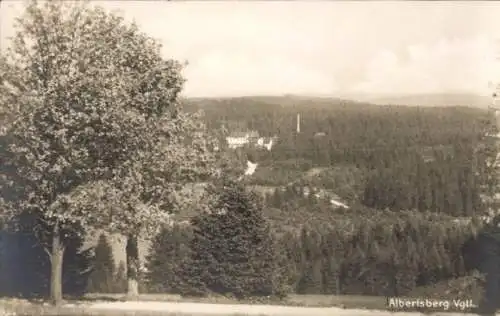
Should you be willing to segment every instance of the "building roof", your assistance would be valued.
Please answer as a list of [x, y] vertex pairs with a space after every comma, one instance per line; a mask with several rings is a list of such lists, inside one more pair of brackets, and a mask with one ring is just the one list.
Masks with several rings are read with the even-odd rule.
[[238, 138], [243, 137], [259, 137], [259, 133], [256, 131], [249, 131], [245, 132], [232, 132], [228, 137]]
[[248, 133], [244, 132], [235, 132], [231, 133], [228, 137], [236, 138], [245, 137], [246, 137]]

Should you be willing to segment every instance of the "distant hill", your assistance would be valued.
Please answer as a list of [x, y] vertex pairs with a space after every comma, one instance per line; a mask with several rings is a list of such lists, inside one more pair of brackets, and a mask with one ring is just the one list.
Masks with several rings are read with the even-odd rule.
[[403, 95], [351, 95], [349, 98], [357, 101], [370, 103], [380, 105], [395, 105], [418, 106], [423, 106], [428, 107], [437, 106], [441, 107], [446, 106], [463, 106], [479, 108], [485, 108], [490, 105], [491, 99], [490, 97], [463, 93], [458, 93], [454, 94], [425, 94]]
[[367, 102], [361, 101], [351, 100], [343, 98], [306, 96], [294, 95], [284, 95], [280, 96], [251, 96], [214, 98], [185, 98], [181, 100], [187, 110], [194, 109], [207, 109], [214, 106], [240, 106], [238, 105], [246, 106], [253, 105], [263, 107], [278, 106], [276, 107], [310, 106], [316, 108], [322, 108], [336, 106], [354, 105], [361, 106], [368, 106]]
[[379, 105], [423, 106], [428, 107], [432, 107], [463, 106], [477, 108], [487, 108], [491, 101], [491, 97], [464, 93], [450, 93], [448, 94], [424, 94], [402, 95], [353, 94], [338, 97], [322, 97], [293, 95], [271, 96], [251, 96], [219, 98], [185, 98], [183, 103], [190, 107], [202, 108], [230, 103], [234, 105], [240, 104], [243, 105], [256, 105], [283, 106], [281, 107], [310, 105], [317, 108], [336, 106], [356, 105], [356, 106]]
[[[441, 139], [449, 139], [449, 134], [455, 135], [455, 131], [463, 132], [462, 121], [472, 117], [477, 117], [478, 108], [484, 108], [488, 106], [490, 98], [467, 94], [431, 94], [425, 95], [390, 96], [362, 95], [343, 96], [339, 98], [290, 95], [276, 96], [253, 96], [218, 98], [189, 98], [182, 100], [186, 110], [193, 110], [204, 109], [208, 117], [207, 122], [212, 123], [209, 127], [216, 127], [215, 123], [224, 120], [231, 122], [252, 122], [251, 128], [259, 131], [263, 135], [273, 135], [281, 130], [284, 136], [295, 128], [296, 107], [300, 109], [301, 117], [304, 121], [318, 122], [322, 125], [303, 124], [302, 134], [311, 135], [318, 129], [328, 130], [330, 125], [336, 133], [331, 139], [338, 139], [340, 145], [347, 146], [348, 142], [362, 140], [366, 146], [383, 146], [378, 144], [379, 137], [373, 142], [367, 141], [362, 134], [356, 134], [355, 129], [366, 125], [363, 120], [360, 124], [356, 114], [382, 110], [379, 116], [373, 115], [368, 118], [387, 117], [385, 113], [387, 109], [373, 104], [384, 105], [421, 106], [429, 107], [436, 106], [441, 107], [466, 106], [471, 108], [454, 111], [445, 122], [443, 135]], [[276, 186], [292, 182], [305, 176], [310, 177], [317, 176], [319, 165], [315, 165], [308, 171], [294, 169], [287, 167], [288, 163], [298, 166], [297, 161], [304, 159], [304, 155], [299, 157], [283, 155], [276, 155], [268, 159], [268, 165], [260, 164], [253, 178], [260, 178], [260, 180], [248, 184], [263, 193], [273, 193]], [[117, 263], [125, 259], [125, 239], [120, 236], [113, 236], [111, 242]], [[445, 116], [449, 109], [426, 109], [423, 117], [430, 122], [434, 122], [432, 126], [437, 126], [441, 116]], [[328, 120], [335, 117], [335, 112], [330, 109], [341, 109], [340, 113], [344, 113], [341, 119], [351, 124], [359, 123], [355, 128], [342, 130], [333, 128], [340, 125], [339, 121]], [[149, 244], [148, 240], [142, 240], [139, 245], [141, 261], [147, 255]], [[407, 113], [400, 116], [401, 120], [396, 127], [400, 128], [404, 118], [413, 115], [414, 109], [404, 107], [401, 112]], [[433, 160], [430, 151], [425, 146], [422, 150], [422, 156], [427, 160]], [[89, 237], [86, 246], [95, 245], [98, 235]], [[180, 220], [185, 220], [194, 214], [180, 214]], [[280, 167], [272, 169], [269, 163], [275, 164]], [[309, 148], [307, 144], [303, 143], [300, 148]], [[389, 122], [377, 118], [376, 122]], [[381, 143], [385, 146], [395, 146], [388, 143]], [[336, 190], [340, 197], [344, 198], [342, 193]], [[281, 179], [287, 180], [277, 184]], [[307, 155], [305, 159], [312, 159]]]

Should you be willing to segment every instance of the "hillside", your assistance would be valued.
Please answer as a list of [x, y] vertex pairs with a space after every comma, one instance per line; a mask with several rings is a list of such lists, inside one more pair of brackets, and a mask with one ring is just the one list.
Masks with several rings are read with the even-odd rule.
[[465, 93], [430, 93], [428, 94], [348, 94], [337, 97], [321, 97], [294, 95], [272, 96], [251, 96], [228, 98], [187, 98], [183, 100], [183, 103], [189, 106], [199, 106], [205, 109], [214, 106], [225, 104], [229, 102], [233, 104], [264, 105], [286, 107], [306, 105], [315, 108], [321, 107], [350, 106], [363, 107], [377, 105], [416, 106], [431, 107], [445, 107], [462, 106], [476, 108], [487, 108], [491, 103], [491, 97]]
[[491, 98], [488, 96], [481, 96], [473, 94], [458, 93], [454, 94], [425, 94], [403, 95], [353, 95], [349, 96], [350, 99], [362, 102], [367, 102], [379, 105], [394, 105], [417, 106], [423, 106], [427, 107], [438, 106], [465, 106], [479, 108], [487, 108], [491, 103]]
[[[303, 209], [296, 215], [303, 218], [309, 204], [305, 191], [313, 191], [326, 200], [334, 199], [349, 205], [362, 205], [371, 209], [431, 211], [459, 217], [472, 215], [480, 210], [478, 179], [472, 177], [471, 156], [484, 128], [483, 121], [487, 112], [473, 107], [442, 106], [438, 107], [376, 106], [367, 103], [331, 98], [319, 98], [288, 95], [272, 97], [252, 97], [200, 99], [188, 99], [183, 101], [186, 110], [193, 111], [202, 109], [205, 113], [204, 120], [210, 130], [214, 131], [223, 126], [230, 132], [237, 130], [255, 130], [262, 136], [277, 136], [278, 141], [270, 151], [248, 146], [230, 151], [235, 157], [245, 162], [250, 155], [259, 164], [256, 172], [245, 179], [248, 185], [269, 199], [278, 190], [286, 191], [292, 185], [299, 186], [287, 191], [301, 191], [303, 201], [289, 197], [272, 197], [273, 201], [267, 211], [269, 216], [278, 222], [284, 208], [289, 211], [299, 208]], [[113, 243], [116, 262], [124, 260], [124, 240], [115, 237]], [[147, 252], [148, 242], [142, 241], [140, 247], [140, 254], [143, 259]], [[301, 132], [296, 132], [297, 112], [301, 114]], [[303, 219], [293, 220], [289, 214], [282, 220], [300, 223]], [[179, 220], [184, 220], [194, 214], [187, 212], [180, 215]], [[87, 243], [95, 243], [95, 237]], [[314, 136], [321, 131], [322, 137]]]
[[285, 107], [307, 104], [313, 106], [328, 106], [345, 104], [350, 103], [367, 103], [363, 101], [356, 101], [342, 98], [324, 97], [305, 96], [286, 94], [288, 95], [276, 96], [246, 96], [238, 97], [216, 98], [185, 98], [183, 101], [184, 104], [189, 105], [201, 106], [206, 109], [211, 106], [227, 104], [229, 102], [234, 105], [240, 104], [267, 105]]
[[[315, 188], [316, 195], [322, 199], [327, 200], [334, 197], [343, 201], [346, 199], [336, 197], [338, 196], [330, 190], [326, 189], [321, 186], [321, 175], [326, 176], [331, 175], [334, 170], [330, 170], [323, 168], [313, 168], [300, 174], [291, 182], [281, 186], [264, 186], [251, 184], [252, 179], [251, 175], [244, 180], [248, 182], [248, 188], [259, 194], [264, 198], [272, 194], [277, 190], [291, 189], [296, 194], [300, 194], [297, 188], [302, 188], [310, 189]], [[125, 253], [125, 245], [126, 241], [125, 237], [118, 234], [108, 235], [108, 240], [112, 246], [115, 262], [118, 265], [121, 261], [125, 262], [126, 258]], [[149, 251], [150, 243], [149, 236], [141, 236], [138, 247], [141, 260], [144, 260]], [[188, 220], [197, 213], [189, 209], [187, 209], [182, 212], [173, 216], [174, 222], [182, 222]], [[91, 247], [97, 244], [98, 239], [102, 231], [97, 231], [88, 237], [84, 247]], [[265, 216], [275, 221], [279, 221], [279, 215], [277, 218], [276, 209], [267, 208]], [[203, 183], [189, 188], [198, 198], [203, 190]], [[293, 219], [287, 219], [299, 224], [303, 220], [297, 221], [293, 221]], [[304, 180], [310, 180], [308, 187], [305, 183]], [[304, 215], [301, 213], [297, 213], [300, 219]], [[345, 196], [345, 192], [341, 188], [340, 191]], [[332, 211], [334, 207], [332, 204]]]

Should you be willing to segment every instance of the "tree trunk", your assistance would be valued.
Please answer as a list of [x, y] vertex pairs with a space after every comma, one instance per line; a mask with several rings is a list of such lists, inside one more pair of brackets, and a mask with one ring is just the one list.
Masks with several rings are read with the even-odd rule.
[[127, 235], [126, 249], [127, 271], [127, 296], [129, 300], [134, 300], [138, 298], [139, 292], [138, 286], [139, 264], [138, 248], [137, 241], [137, 237], [134, 235]]
[[50, 259], [51, 263], [51, 271], [50, 294], [50, 298], [53, 304], [57, 306], [61, 304], [63, 299], [62, 292], [62, 277], [63, 263], [64, 247], [61, 241], [59, 227], [56, 223], [53, 232], [52, 246]]

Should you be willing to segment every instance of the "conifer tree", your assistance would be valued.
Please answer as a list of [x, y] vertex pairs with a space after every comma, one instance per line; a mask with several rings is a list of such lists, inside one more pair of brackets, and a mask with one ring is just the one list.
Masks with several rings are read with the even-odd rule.
[[114, 290], [115, 264], [111, 246], [105, 234], [101, 234], [94, 250], [95, 254], [93, 264], [92, 273], [90, 274], [88, 291], [92, 293], [112, 293]]
[[189, 243], [191, 235], [187, 227], [180, 226], [179, 224], [175, 224], [171, 227], [166, 227], [153, 239], [147, 259], [146, 266], [147, 270], [146, 277], [146, 281], [150, 291], [160, 293], [179, 293], [181, 280], [180, 275], [180, 263], [184, 261], [189, 254]]
[[272, 196], [272, 200], [271, 205], [276, 208], [280, 208], [281, 207], [283, 202], [282, 193], [280, 189], [281, 188], [275, 188], [273, 193]]
[[[500, 165], [498, 161], [499, 154], [498, 149], [498, 139], [489, 137], [484, 137], [477, 151], [478, 160], [476, 162], [476, 167], [478, 171], [482, 194], [481, 196], [483, 205], [487, 211], [488, 223], [480, 233], [477, 240], [477, 247], [481, 250], [478, 254], [480, 258], [479, 270], [486, 275], [485, 293], [481, 307], [484, 312], [494, 314], [494, 311], [499, 307], [498, 298], [500, 291], [500, 277], [498, 276], [500, 272], [500, 230], [498, 226], [500, 219], [498, 212], [500, 204], [497, 195], [500, 190], [500, 175], [499, 171]], [[485, 120], [485, 130], [486, 134], [490, 134], [497, 135], [500, 129], [497, 122], [491, 117]]]
[[123, 293], [127, 292], [127, 272], [125, 263], [122, 261], [120, 261], [114, 277], [114, 286], [115, 284], [114, 291], [116, 293]]
[[309, 232], [302, 230], [301, 240], [303, 249], [302, 265], [303, 273], [298, 285], [298, 289], [300, 293], [317, 294], [321, 294], [323, 286], [322, 264], [321, 251], [320, 247], [321, 243], [319, 234], [313, 231]]
[[224, 178], [221, 182], [215, 184], [207, 190], [208, 206], [204, 213], [192, 220], [193, 237], [190, 243], [191, 254], [190, 259], [185, 261], [183, 265], [183, 277], [186, 283], [183, 293], [188, 294], [202, 294], [211, 292], [226, 295], [232, 295], [238, 298], [277, 295], [283, 295], [286, 281], [279, 273], [281, 268], [276, 261], [277, 253], [274, 240], [271, 236], [270, 227], [263, 215], [262, 208], [262, 202], [254, 192], [247, 191], [243, 184]]

